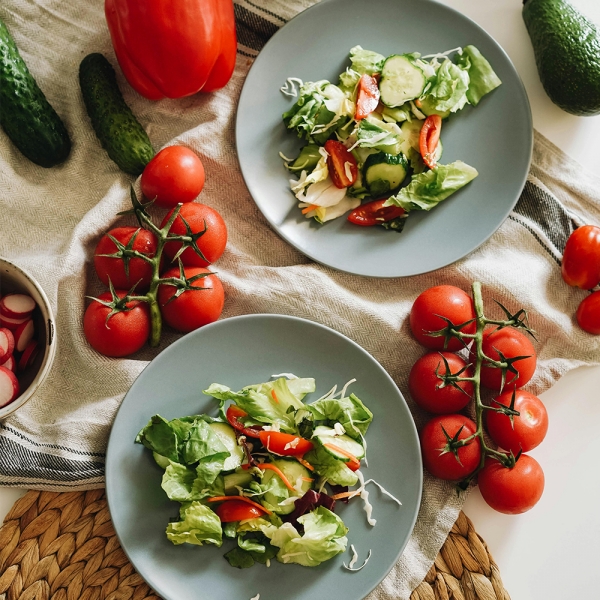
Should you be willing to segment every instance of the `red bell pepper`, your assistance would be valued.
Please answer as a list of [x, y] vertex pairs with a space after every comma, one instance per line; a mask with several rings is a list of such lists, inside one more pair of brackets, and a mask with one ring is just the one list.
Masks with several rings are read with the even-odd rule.
[[201, 90], [207, 92], [222, 88], [229, 80], [235, 67], [237, 44], [232, 0], [187, 0], [183, 2], [168, 0], [105, 0], [105, 13], [110, 34], [118, 61], [125, 76], [134, 89], [148, 99], [178, 98], [194, 94]]

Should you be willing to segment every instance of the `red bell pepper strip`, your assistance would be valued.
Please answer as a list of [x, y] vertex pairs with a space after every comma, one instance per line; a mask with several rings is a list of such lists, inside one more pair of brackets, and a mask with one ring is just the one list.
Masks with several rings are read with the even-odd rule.
[[355, 115], [355, 120], [359, 121], [366, 117], [377, 108], [380, 98], [380, 94], [376, 78], [365, 73], [360, 77], [357, 88], [357, 97]]
[[325, 142], [324, 147], [328, 154], [327, 164], [330, 176], [335, 186], [340, 189], [348, 187], [355, 183], [358, 175], [358, 167], [357, 162], [353, 155], [348, 151], [344, 144], [336, 140], [329, 140]]
[[365, 227], [379, 225], [384, 222], [392, 221], [404, 214], [405, 210], [401, 207], [393, 205], [388, 206], [384, 206], [386, 199], [381, 199], [368, 202], [359, 206], [350, 212], [347, 218], [353, 224]]
[[425, 120], [421, 129], [420, 136], [420, 152], [424, 162], [430, 168], [434, 168], [436, 164], [435, 154], [439, 141], [442, 122], [442, 118], [438, 115], [430, 115]]
[[261, 427], [257, 426], [256, 428], [252, 427], [246, 427], [243, 423], [239, 421], [239, 418], [248, 416], [247, 413], [234, 404], [232, 404], [227, 408], [226, 415], [228, 421], [231, 426], [243, 435], [248, 437], [259, 438]]
[[123, 73], [133, 88], [148, 99], [177, 98], [191, 95], [201, 91], [211, 91], [221, 88], [229, 81], [235, 65], [237, 46], [233, 5], [232, 0], [187, 0], [183, 2], [168, 0], [105, 0], [105, 14], [114, 49]]

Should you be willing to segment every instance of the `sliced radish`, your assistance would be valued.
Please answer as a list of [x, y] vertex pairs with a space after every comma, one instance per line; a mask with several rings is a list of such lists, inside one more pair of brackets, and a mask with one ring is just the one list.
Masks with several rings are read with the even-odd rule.
[[38, 349], [38, 341], [33, 339], [29, 343], [23, 352], [19, 360], [18, 365], [18, 369], [20, 373], [25, 370], [32, 365], [37, 355]]
[[14, 293], [4, 296], [0, 301], [0, 312], [3, 316], [11, 318], [25, 318], [31, 315], [36, 306], [36, 303], [30, 295]]
[[0, 366], [0, 408], [7, 405], [15, 399], [19, 394], [19, 384], [17, 379], [13, 372], [6, 368]]
[[1, 314], [0, 315], [0, 326], [5, 327], [13, 331], [17, 329], [19, 325], [29, 320], [29, 317], [21, 318], [16, 319], [16, 318], [7, 317]]
[[0, 364], [7, 358], [12, 355], [15, 345], [15, 340], [13, 334], [9, 329], [5, 328], [0, 328]]
[[19, 352], [24, 351], [28, 344], [33, 339], [34, 333], [34, 324], [32, 319], [29, 319], [18, 326], [14, 331], [15, 348]]
[[12, 354], [4, 361], [6, 362], [1, 363], [0, 366], [4, 367], [8, 369], [14, 373], [16, 373], [17, 369], [17, 363], [15, 358]]

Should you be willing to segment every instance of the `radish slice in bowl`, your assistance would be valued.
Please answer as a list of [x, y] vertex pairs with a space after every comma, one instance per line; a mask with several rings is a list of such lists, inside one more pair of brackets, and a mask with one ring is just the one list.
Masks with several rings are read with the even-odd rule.
[[38, 352], [38, 340], [32, 339], [26, 347], [23, 352], [20, 358], [19, 357], [18, 368], [19, 372], [25, 371], [28, 368], [33, 365]]
[[15, 340], [13, 334], [9, 329], [5, 328], [0, 328], [0, 365], [5, 360], [12, 355], [15, 345]]
[[7, 317], [1, 314], [0, 315], [0, 326], [7, 328], [13, 331], [17, 329], [18, 326], [30, 319], [30, 317], [18, 318]]
[[3, 407], [11, 403], [19, 394], [19, 383], [13, 372], [4, 367], [0, 367], [0, 407]]
[[35, 332], [34, 323], [32, 319], [28, 319], [17, 327], [14, 332], [15, 347], [18, 352], [23, 352], [29, 343], [33, 338]]
[[0, 312], [3, 316], [15, 319], [26, 318], [30, 316], [36, 306], [35, 300], [30, 296], [26, 294], [12, 293], [3, 297], [0, 301]]
[[14, 373], [18, 372], [17, 371], [17, 363], [15, 358], [14, 355], [10, 355], [5, 361], [0, 364], [0, 366], [4, 367], [11, 371]]

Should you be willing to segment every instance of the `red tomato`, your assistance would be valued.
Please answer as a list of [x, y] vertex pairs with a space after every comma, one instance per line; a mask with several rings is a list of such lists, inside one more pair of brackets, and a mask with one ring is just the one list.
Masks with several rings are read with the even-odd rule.
[[262, 430], [259, 434], [260, 439], [262, 444], [272, 453], [284, 456], [302, 456], [313, 448], [313, 442], [296, 435], [279, 432]]
[[[171, 300], [178, 290], [175, 286], [166, 284], [159, 285], [158, 292], [158, 300], [162, 315], [166, 323], [173, 328], [182, 332], [189, 332], [217, 320], [222, 312], [224, 301], [224, 292], [222, 284], [215, 274], [204, 268], [198, 267], [186, 267], [184, 271], [186, 278], [190, 279], [200, 274], [211, 273], [209, 276], [198, 278], [191, 284], [194, 289], [185, 291], [177, 297]], [[164, 273], [161, 278], [179, 278], [179, 267], [174, 267]]]
[[[151, 330], [150, 310], [147, 303], [141, 302], [130, 302], [126, 305], [130, 310], [116, 313], [107, 320], [111, 309], [94, 300], [85, 311], [83, 326], [86, 338], [90, 345], [97, 351], [106, 356], [115, 357], [123, 357], [134, 353], [143, 347], [149, 337]], [[105, 292], [98, 297], [99, 300], [111, 302], [112, 297], [110, 292]], [[126, 291], [115, 291], [120, 299], [126, 295]]]
[[[469, 403], [473, 395], [473, 383], [469, 381], [457, 382], [462, 391], [450, 384], [440, 387], [443, 383], [436, 373], [443, 375], [447, 372], [442, 356], [446, 359], [452, 374], [456, 374], [468, 365], [459, 355], [448, 352], [430, 352], [418, 359], [410, 371], [408, 384], [411, 396], [420, 407], [430, 412], [438, 414], [445, 414], [458, 412]], [[461, 373], [460, 377], [472, 377], [473, 373], [470, 367]]]
[[325, 143], [324, 147], [328, 154], [327, 164], [330, 176], [335, 186], [339, 189], [349, 187], [355, 183], [358, 175], [358, 166], [355, 158], [347, 149], [344, 144], [336, 140], [329, 140]]
[[234, 404], [232, 404], [227, 408], [226, 415], [227, 419], [231, 426], [245, 436], [257, 438], [259, 437], [259, 430], [247, 427], [243, 423], [239, 421], [240, 418], [248, 416], [247, 413]]
[[[519, 412], [519, 416], [513, 416], [512, 424], [509, 416], [492, 410], [486, 410], [486, 428], [493, 441], [506, 451], [512, 451], [515, 456], [521, 451], [527, 452], [538, 446], [543, 440], [547, 432], [548, 426], [548, 417], [546, 409], [541, 400], [529, 392], [522, 390], [516, 390], [514, 409]], [[509, 407], [511, 402], [513, 391], [507, 391], [496, 397], [490, 406], [497, 407], [497, 403]]]
[[499, 461], [487, 457], [484, 468], [478, 473], [478, 484], [482, 496], [489, 506], [502, 513], [509, 514], [519, 514], [527, 511], [533, 507], [540, 499], [544, 489], [545, 480], [543, 471], [538, 462], [527, 454], [522, 454], [513, 468], [506, 468]]
[[197, 155], [187, 147], [181, 146], [168, 146], [157, 153], [154, 157], [146, 166], [141, 176], [141, 191], [148, 200], [155, 200], [156, 205], [163, 208], [172, 208], [179, 203], [185, 203], [193, 201], [202, 190], [205, 182], [205, 174], [203, 164]]
[[380, 96], [377, 79], [370, 75], [365, 73], [360, 77], [357, 88], [357, 97], [355, 115], [355, 120], [359, 121], [366, 117], [376, 109], [378, 105]]
[[452, 414], [435, 417], [428, 422], [422, 430], [420, 435], [423, 463], [426, 469], [435, 477], [446, 480], [459, 480], [469, 475], [478, 467], [481, 457], [480, 441], [476, 438], [458, 449], [458, 459], [452, 451], [446, 451], [448, 443], [444, 430], [452, 439], [462, 427], [459, 437], [460, 441], [475, 433], [477, 429], [476, 425], [471, 419], [459, 414]]
[[348, 216], [348, 221], [356, 225], [363, 226], [372, 226], [396, 219], [405, 213], [403, 208], [393, 205], [384, 207], [385, 199], [381, 199], [371, 201], [361, 205], [350, 212]]
[[[411, 309], [410, 318], [410, 326], [413, 334], [419, 343], [428, 348], [439, 350], [445, 349], [451, 351], [456, 351], [465, 347], [461, 340], [454, 338], [449, 340], [446, 348], [444, 348], [445, 338], [428, 336], [427, 332], [442, 330], [448, 324], [441, 317], [449, 319], [453, 325], [459, 325], [468, 321], [474, 321], [461, 329], [462, 333], [474, 334], [476, 330], [475, 313], [473, 302], [470, 296], [459, 288], [448, 285], [441, 285], [427, 289], [418, 296]], [[466, 346], [471, 342], [467, 339]]]
[[589, 290], [596, 286], [600, 281], [600, 227], [588, 225], [577, 228], [568, 239], [564, 250], [561, 270], [563, 278], [567, 284]]
[[419, 142], [420, 144], [420, 153], [426, 165], [430, 168], [435, 168], [436, 162], [434, 157], [439, 141], [442, 122], [442, 118], [438, 115], [430, 115], [425, 120], [421, 129]]
[[600, 335], [600, 291], [596, 291], [586, 297], [580, 304], [577, 310], [576, 315], [577, 321], [580, 327], [585, 331], [592, 334]]
[[[506, 373], [505, 384], [517, 388], [522, 387], [528, 383], [534, 374], [537, 360], [534, 346], [524, 333], [512, 327], [506, 327], [499, 330], [495, 328], [487, 329], [483, 334], [482, 349], [484, 354], [491, 359], [500, 360], [499, 350], [506, 359], [521, 356], [528, 357], [514, 362], [513, 367], [517, 370], [518, 376], [509, 371]], [[481, 368], [481, 384], [489, 389], [500, 390], [502, 374], [501, 369], [486, 365], [485, 359]], [[472, 347], [471, 352], [471, 360], [475, 360]]]
[[[184, 266], [205, 267], [218, 259], [223, 254], [227, 241], [227, 229], [224, 221], [219, 213], [207, 205], [196, 203], [184, 204], [170, 229], [169, 233], [177, 235], [184, 235], [188, 233], [183, 220], [187, 222], [193, 234], [207, 230], [197, 239], [196, 243], [204, 258], [197, 254], [193, 248], [186, 248], [180, 256]], [[173, 258], [182, 246], [182, 242], [167, 242], [164, 251], [169, 258]], [[161, 228], [165, 226], [173, 211], [170, 211], [162, 221]]]
[[111, 230], [101, 238], [94, 251], [94, 267], [99, 278], [107, 287], [110, 280], [116, 289], [131, 290], [135, 284], [137, 290], [144, 291], [149, 287], [152, 275], [152, 265], [140, 258], [132, 258], [127, 261], [128, 275], [125, 268], [124, 258], [112, 258], [108, 256], [117, 252], [117, 246], [110, 236], [126, 247], [131, 239], [135, 235], [131, 249], [150, 257], [155, 257], [157, 246], [157, 240], [153, 233], [145, 229], [133, 227], [120, 227]]
[[243, 520], [256, 518], [266, 514], [256, 507], [240, 500], [230, 500], [219, 505], [215, 510], [216, 514], [223, 523], [230, 522], [235, 522]]

